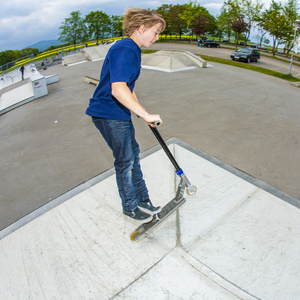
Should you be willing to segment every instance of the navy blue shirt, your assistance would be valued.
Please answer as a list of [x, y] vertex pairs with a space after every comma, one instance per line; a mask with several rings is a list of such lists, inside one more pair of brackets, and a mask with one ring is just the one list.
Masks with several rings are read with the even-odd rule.
[[90, 101], [89, 106], [86, 111], [86, 114], [95, 117], [118, 120], [131, 120], [131, 111], [121, 104], [116, 98], [112, 96], [111, 89], [111, 84], [114, 82], [126, 82], [131, 92], [134, 90], [135, 82], [139, 77], [141, 65], [141, 49], [132, 39], [127, 38], [118, 41], [110, 47], [103, 64], [100, 77], [100, 81]]

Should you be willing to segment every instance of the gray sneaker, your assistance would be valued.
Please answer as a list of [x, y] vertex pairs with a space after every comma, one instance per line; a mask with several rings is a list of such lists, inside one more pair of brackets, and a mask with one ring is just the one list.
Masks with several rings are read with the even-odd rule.
[[149, 199], [145, 201], [141, 201], [137, 200], [137, 202], [138, 206], [144, 209], [146, 209], [152, 213], [157, 213], [161, 211], [161, 207], [160, 206], [154, 207], [150, 200]]
[[138, 206], [135, 210], [131, 211], [129, 211], [123, 210], [123, 214], [132, 218], [133, 219], [141, 221], [144, 221], [148, 219], [150, 220], [152, 218], [151, 214], [149, 214], [139, 209], [139, 207]]

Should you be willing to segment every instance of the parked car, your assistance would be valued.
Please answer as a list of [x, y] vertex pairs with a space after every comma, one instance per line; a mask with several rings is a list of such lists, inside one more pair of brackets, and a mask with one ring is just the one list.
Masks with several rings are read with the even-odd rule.
[[248, 46], [246, 42], [240, 42], [240, 45], [247, 46]]
[[267, 48], [265, 46], [261, 45], [261, 46], [258, 44], [251, 44], [251, 48], [262, 49], [263, 50], [267, 50]]
[[209, 40], [207, 40], [203, 42], [202, 47], [220, 47], [220, 44], [217, 42]]
[[282, 49], [280, 49], [276, 52], [279, 54], [284, 54], [284, 50]]
[[241, 48], [234, 52], [230, 55], [230, 56], [232, 60], [244, 61], [248, 63], [249, 63], [252, 61], [253, 61], [257, 62], [260, 58], [260, 51], [256, 49], [246, 48]]

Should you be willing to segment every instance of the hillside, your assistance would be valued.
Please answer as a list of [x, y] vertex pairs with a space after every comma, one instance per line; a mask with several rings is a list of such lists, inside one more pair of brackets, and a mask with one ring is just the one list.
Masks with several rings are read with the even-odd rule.
[[58, 40], [47, 40], [43, 41], [40, 41], [32, 45], [25, 47], [26, 48], [36, 48], [40, 51], [44, 51], [45, 50], [49, 47], [53, 45], [59, 45], [62, 43]]

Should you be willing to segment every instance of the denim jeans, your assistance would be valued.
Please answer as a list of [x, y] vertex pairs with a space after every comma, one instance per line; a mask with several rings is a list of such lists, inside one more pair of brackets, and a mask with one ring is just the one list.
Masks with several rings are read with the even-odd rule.
[[105, 119], [92, 117], [92, 121], [99, 130], [106, 142], [111, 149], [115, 160], [114, 163], [116, 174], [116, 178], [120, 197], [122, 201], [123, 210], [132, 211], [137, 207], [137, 200], [142, 201], [149, 199], [148, 191], [144, 180], [140, 165], [139, 152], [140, 154], [139, 146], [135, 139], [135, 132], [132, 121], [128, 121]]

